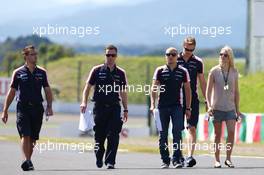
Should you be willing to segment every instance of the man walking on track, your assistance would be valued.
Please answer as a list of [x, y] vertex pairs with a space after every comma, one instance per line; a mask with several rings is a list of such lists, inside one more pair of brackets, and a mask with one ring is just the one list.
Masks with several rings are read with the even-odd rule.
[[[175, 48], [172, 47], [167, 49], [165, 55], [166, 61], [166, 65], [161, 66], [157, 68], [154, 74], [153, 78], [151, 98], [151, 105], [150, 110], [153, 111], [156, 107], [156, 101], [158, 94], [156, 90], [156, 86], [162, 87], [164, 90], [159, 93], [158, 109], [162, 128], [159, 133], [159, 146], [162, 162], [161, 169], [169, 168], [170, 160], [175, 168], [183, 168], [180, 160], [182, 156], [181, 147], [181, 133], [184, 128], [183, 115], [184, 113], [188, 119], [191, 114], [190, 108], [191, 102], [191, 96], [190, 81], [188, 71], [177, 63], [178, 54]], [[172, 159], [170, 158], [168, 146], [168, 130], [170, 119], [172, 122], [173, 146], [173, 154]], [[183, 112], [182, 105], [182, 88], [186, 89], [185, 90], [186, 102], [185, 106], [187, 106]]]
[[29, 45], [23, 49], [23, 53], [25, 64], [14, 71], [12, 77], [11, 85], [6, 98], [3, 109], [2, 117], [2, 121], [7, 124], [8, 118], [8, 109], [13, 100], [16, 94], [17, 104], [17, 122], [16, 120], [17, 127], [21, 140], [22, 149], [23, 155], [25, 159], [22, 163], [21, 168], [25, 171], [34, 170], [34, 167], [31, 158], [33, 151], [34, 146], [39, 138], [39, 134], [41, 129], [43, 117], [44, 109], [42, 104], [43, 100], [41, 92], [43, 86], [45, 93], [47, 102], [46, 115], [49, 116], [53, 115], [52, 106], [52, 93], [47, 78], [46, 70], [36, 65], [37, 61], [37, 53], [33, 45]]
[[[186, 159], [187, 167], [192, 167], [196, 164], [196, 160], [193, 158], [193, 154], [195, 149], [196, 139], [196, 129], [198, 121], [199, 115], [199, 102], [197, 90], [198, 85], [197, 84], [199, 79], [199, 83], [204, 97], [206, 99], [205, 95], [206, 89], [206, 81], [204, 77], [204, 67], [202, 59], [193, 54], [194, 49], [195, 51], [196, 42], [195, 38], [191, 37], [188, 37], [184, 39], [183, 46], [183, 53], [182, 51], [179, 55], [178, 61], [177, 59], [178, 64], [182, 66], [188, 70], [190, 77], [190, 81], [192, 93], [191, 112], [191, 116], [187, 121], [187, 127], [189, 135], [188, 138], [188, 156]], [[186, 109], [185, 103], [182, 104], [184, 104], [183, 109]], [[207, 104], [205, 100], [205, 104], [207, 108]], [[184, 96], [184, 100], [185, 102], [185, 98]]]
[[[114, 45], [110, 45], [105, 48], [105, 63], [97, 66], [93, 67], [87, 80], [83, 93], [82, 104], [81, 102], [80, 109], [83, 114], [87, 108], [87, 104], [89, 93], [91, 88], [94, 87], [93, 101], [95, 102], [93, 111], [94, 115], [94, 120], [95, 124], [94, 128], [95, 134], [95, 146], [96, 164], [99, 169], [103, 166], [103, 157], [105, 153], [105, 159], [104, 162], [108, 169], [115, 169], [116, 158], [119, 142], [119, 134], [122, 128], [123, 122], [126, 122], [128, 117], [127, 98], [127, 94], [126, 90], [127, 84], [127, 80], [125, 71], [116, 65], [117, 53], [117, 49]], [[121, 111], [120, 100], [122, 101], [123, 109], [123, 116], [121, 119]], [[104, 142], [107, 138], [107, 148], [105, 152]]]

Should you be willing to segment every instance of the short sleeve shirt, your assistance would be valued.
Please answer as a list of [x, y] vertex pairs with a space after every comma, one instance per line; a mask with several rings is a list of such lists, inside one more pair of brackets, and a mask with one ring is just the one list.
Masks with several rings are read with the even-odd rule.
[[157, 80], [160, 82], [160, 86], [164, 88], [164, 91], [160, 91], [158, 106], [159, 108], [164, 107], [166, 107], [174, 105], [182, 105], [183, 103], [183, 96], [182, 89], [183, 83], [189, 82], [190, 80], [188, 72], [185, 68], [179, 65], [173, 70], [172, 70], [167, 66], [169, 65], [163, 65], [165, 66], [158, 67], [155, 72], [153, 78], [153, 80]]
[[190, 76], [190, 82], [192, 93], [192, 98], [198, 98], [198, 94], [197, 89], [198, 85], [197, 78], [198, 74], [200, 74], [204, 73], [204, 67], [202, 59], [196, 56], [197, 55], [193, 55], [188, 59], [187, 63], [184, 59], [182, 53], [180, 53], [179, 58], [178, 57], [177, 63], [187, 69]]
[[87, 80], [87, 84], [88, 83], [95, 86], [93, 97], [93, 101], [103, 103], [115, 103], [119, 101], [120, 101], [119, 92], [123, 90], [125, 90], [127, 84], [127, 80], [125, 71], [116, 65], [113, 70], [114, 71], [110, 71], [106, 64], [102, 64], [97, 66], [93, 67]]
[[11, 82], [11, 88], [17, 89], [16, 90], [16, 97], [17, 101], [18, 101], [26, 103], [30, 102], [33, 103], [40, 103], [44, 100], [41, 93], [42, 87], [49, 87], [49, 83], [48, 83], [46, 71], [43, 68], [36, 66], [33, 72], [31, 73], [26, 65], [23, 65], [14, 71], [13, 74]]

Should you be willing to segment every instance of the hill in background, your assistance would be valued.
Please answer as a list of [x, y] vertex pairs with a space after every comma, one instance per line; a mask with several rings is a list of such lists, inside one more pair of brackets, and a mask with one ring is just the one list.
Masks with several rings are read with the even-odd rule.
[[[57, 95], [56, 100], [64, 101], [77, 102], [77, 93], [81, 96], [82, 91], [86, 80], [88, 76], [89, 72], [94, 65], [100, 64], [104, 62], [103, 55], [85, 55], [83, 56], [77, 56], [69, 58], [64, 58], [47, 64], [48, 73], [50, 81], [53, 87], [55, 87], [59, 92], [58, 97]], [[264, 73], [259, 73], [252, 75], [244, 76], [244, 65], [245, 65], [243, 60], [236, 60], [236, 66], [240, 73], [240, 79], [239, 79], [241, 98], [241, 112], [263, 112], [264, 106], [263, 102], [264, 96]], [[143, 85], [148, 89], [147, 85], [151, 84], [153, 74], [156, 67], [164, 64], [164, 57], [154, 56], [134, 57], [120, 56], [118, 59], [118, 65], [126, 70], [127, 74], [128, 81], [130, 85]], [[129, 98], [129, 103], [140, 104], [146, 104], [148, 96], [147, 97], [146, 93], [131, 92], [127, 94]], [[218, 59], [204, 59], [205, 67], [205, 76], [207, 80], [208, 71], [215, 65], [218, 64]], [[81, 64], [81, 75], [80, 80], [77, 79], [78, 75], [78, 62], [82, 63]], [[203, 101], [204, 99], [199, 91], [200, 95], [200, 100]], [[202, 105], [200, 110], [204, 111], [204, 107]]]

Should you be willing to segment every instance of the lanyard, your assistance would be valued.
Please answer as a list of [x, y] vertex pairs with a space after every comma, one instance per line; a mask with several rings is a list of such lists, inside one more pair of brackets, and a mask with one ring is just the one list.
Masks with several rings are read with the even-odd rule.
[[228, 69], [227, 75], [225, 76], [223, 69], [221, 69], [223, 77], [225, 84], [226, 87], [228, 85], [227, 81], [228, 83], [228, 79], [230, 67]]

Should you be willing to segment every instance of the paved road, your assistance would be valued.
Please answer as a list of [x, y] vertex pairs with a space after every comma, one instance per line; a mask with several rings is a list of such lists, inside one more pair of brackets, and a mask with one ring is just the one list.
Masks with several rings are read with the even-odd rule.
[[197, 156], [198, 165], [194, 168], [172, 169], [174, 168], [163, 170], [159, 168], [160, 164], [159, 154], [146, 154], [123, 152], [118, 154], [118, 163], [115, 170], [106, 170], [105, 167], [101, 169], [97, 169], [95, 165], [95, 159], [93, 153], [78, 153], [74, 151], [47, 151], [42, 153], [36, 152], [33, 159], [36, 171], [30, 172], [22, 172], [19, 167], [21, 162], [21, 155], [18, 143], [4, 141], [0, 141], [0, 175], [25, 174], [64, 174], [100, 174], [104, 175], [109, 174], [109, 175], [116, 174], [140, 175], [153, 174], [165, 175], [172, 174], [201, 174], [205, 175], [218, 174], [230, 174], [234, 175], [251, 174], [251, 175], [256, 174], [262, 175], [264, 171], [264, 158], [252, 158], [236, 157], [232, 159], [237, 168], [233, 169], [226, 168], [218, 169], [212, 168], [213, 157], [204, 155], [205, 156]]
[[[59, 138], [57, 137], [70, 138], [79, 138], [80, 131], [78, 130], [79, 120], [79, 114], [69, 114], [55, 113], [55, 115], [51, 117], [49, 121], [47, 123], [44, 119], [40, 135], [42, 138], [45, 137], [54, 137]], [[143, 117], [139, 116], [135, 117], [135, 116], [131, 117], [130, 117], [128, 122], [124, 124], [123, 128], [125, 128], [129, 129], [129, 136], [138, 137], [148, 137], [149, 135], [149, 130], [147, 126], [147, 119]], [[0, 135], [13, 135], [17, 136], [18, 135], [16, 125], [16, 117], [15, 113], [10, 113], [9, 116], [8, 122], [5, 126], [0, 120]]]

